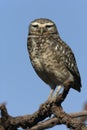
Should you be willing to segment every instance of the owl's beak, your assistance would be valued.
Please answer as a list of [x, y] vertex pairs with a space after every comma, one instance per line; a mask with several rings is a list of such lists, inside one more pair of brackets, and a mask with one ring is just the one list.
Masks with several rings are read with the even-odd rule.
[[41, 32], [41, 36], [43, 34], [44, 30], [44, 28], [40, 28], [42, 29], [40, 30]]

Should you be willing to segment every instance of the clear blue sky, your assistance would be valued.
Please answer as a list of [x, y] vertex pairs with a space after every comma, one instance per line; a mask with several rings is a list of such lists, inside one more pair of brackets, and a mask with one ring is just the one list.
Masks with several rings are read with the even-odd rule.
[[[0, 103], [6, 102], [7, 104], [7, 108], [9, 113], [14, 116], [27, 114], [31, 114], [37, 110], [40, 104], [44, 102], [47, 98], [49, 94], [50, 90], [49, 86], [48, 86], [42, 81], [39, 78], [34, 71], [30, 63], [27, 50], [27, 42], [28, 26], [30, 22], [36, 18], [45, 17], [43, 18], [48, 18], [54, 21], [55, 21], [56, 24], [58, 28], [61, 38], [71, 47], [74, 52], [76, 58], [82, 81], [82, 89], [81, 93], [79, 93], [73, 89], [71, 89], [66, 99], [63, 104], [62, 104], [65, 111], [68, 112], [74, 112], [81, 111], [82, 109], [83, 104], [87, 101], [87, 0], [71, 0], [73, 1], [67, 0], [32, 0], [16, 0], [14, 1], [10, 0], [4, 1], [6, 0], [0, 0]], [[51, 129], [53, 130], [57, 130], [59, 128], [60, 130], [64, 130], [68, 129], [65, 126], [61, 125], [62, 126], [57, 126]]]

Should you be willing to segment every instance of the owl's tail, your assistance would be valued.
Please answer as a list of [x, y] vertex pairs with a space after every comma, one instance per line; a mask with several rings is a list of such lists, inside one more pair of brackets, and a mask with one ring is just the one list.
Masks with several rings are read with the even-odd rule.
[[80, 77], [77, 78], [76, 77], [74, 83], [73, 88], [79, 92], [81, 91], [81, 86], [82, 88], [81, 81]]

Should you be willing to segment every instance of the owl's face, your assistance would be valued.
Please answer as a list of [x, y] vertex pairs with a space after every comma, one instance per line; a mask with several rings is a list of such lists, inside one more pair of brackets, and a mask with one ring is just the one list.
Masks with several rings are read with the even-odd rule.
[[48, 19], [40, 18], [41, 19], [37, 19], [33, 21], [32, 21], [29, 27], [29, 34], [37, 35], [41, 35], [52, 34], [57, 34], [57, 29], [53, 21], [52, 21]]

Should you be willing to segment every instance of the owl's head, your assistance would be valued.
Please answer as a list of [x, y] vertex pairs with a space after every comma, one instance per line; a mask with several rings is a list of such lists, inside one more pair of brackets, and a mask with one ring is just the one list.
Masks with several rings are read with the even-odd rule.
[[52, 34], [57, 34], [57, 30], [56, 26], [54, 22], [48, 19], [42, 18], [38, 19], [36, 19], [30, 23], [29, 30], [29, 34], [37, 35], [41, 35]]

